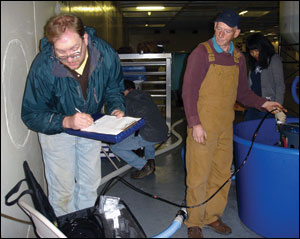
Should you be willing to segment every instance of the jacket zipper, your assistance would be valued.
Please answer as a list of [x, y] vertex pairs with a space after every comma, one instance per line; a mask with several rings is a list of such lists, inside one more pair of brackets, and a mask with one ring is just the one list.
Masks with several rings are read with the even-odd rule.
[[[96, 90], [95, 86], [93, 89], [93, 90], [95, 102], [98, 104], [99, 102], [97, 99]], [[105, 57], [101, 56], [100, 61], [98, 68], [100, 68], [102, 64], [104, 58]]]
[[84, 108], [83, 112], [86, 112], [86, 101], [83, 97], [81, 90], [81, 87], [79, 86], [77, 86], [77, 89], [79, 97], [81, 97], [83, 99], [84, 103]]
[[[86, 106], [86, 101], [83, 97], [82, 93], [81, 92], [81, 88], [79, 85], [77, 88], [79, 97], [81, 96], [83, 98], [84, 102], [84, 112], [86, 112], [87, 104]], [[94, 97], [97, 104], [100, 102], [97, 100], [96, 92], [96, 88], [93, 88], [94, 92], [92, 93], [94, 93]], [[102, 56], [100, 60], [99, 68], [101, 67], [104, 57]]]
[[95, 87], [94, 89], [94, 97], [97, 104], [100, 102], [97, 100], [96, 89]]

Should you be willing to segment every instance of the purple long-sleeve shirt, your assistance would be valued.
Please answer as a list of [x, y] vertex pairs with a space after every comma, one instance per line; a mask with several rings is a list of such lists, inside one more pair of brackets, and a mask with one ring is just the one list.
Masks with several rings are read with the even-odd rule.
[[[189, 56], [185, 72], [183, 85], [182, 92], [182, 97], [183, 99], [185, 112], [189, 128], [202, 123], [199, 117], [197, 109], [197, 103], [199, 94], [199, 90], [204, 79], [207, 73], [209, 68], [208, 53], [205, 47], [200, 43], [192, 52]], [[256, 108], [263, 111], [265, 110], [261, 107], [267, 100], [258, 96], [253, 92], [249, 89], [248, 85], [246, 65], [245, 59], [244, 55], [240, 52], [241, 56], [239, 59], [239, 78], [237, 94], [237, 101], [248, 107]], [[219, 65], [227, 66], [231, 66], [235, 64], [233, 56], [229, 53], [224, 52], [220, 53], [216, 52], [213, 46], [212, 40], [211, 38], [208, 42], [215, 56], [215, 63]], [[224, 76], [224, 80], [226, 80], [226, 76]]]

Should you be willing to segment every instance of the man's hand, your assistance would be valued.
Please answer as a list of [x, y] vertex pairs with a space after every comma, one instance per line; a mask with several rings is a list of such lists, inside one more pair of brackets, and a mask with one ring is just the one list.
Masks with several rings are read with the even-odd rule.
[[192, 131], [192, 135], [194, 140], [198, 143], [205, 145], [205, 140], [207, 139], [207, 135], [206, 132], [202, 126], [202, 125], [198, 124], [200, 125], [197, 125], [193, 126]]
[[278, 113], [282, 111], [286, 112], [288, 111], [284, 108], [283, 107], [280, 103], [273, 101], [266, 101], [262, 106], [262, 108], [265, 108], [268, 112], [272, 112], [270, 111], [275, 110], [271, 113], [274, 114]]
[[120, 118], [124, 116], [124, 112], [118, 109], [116, 109], [110, 114], [117, 117], [118, 118]]
[[72, 116], [66, 116], [63, 121], [63, 127], [66, 128], [71, 128], [75, 130], [82, 129], [87, 127], [91, 125], [94, 121], [90, 114], [82, 113], [76, 113]]

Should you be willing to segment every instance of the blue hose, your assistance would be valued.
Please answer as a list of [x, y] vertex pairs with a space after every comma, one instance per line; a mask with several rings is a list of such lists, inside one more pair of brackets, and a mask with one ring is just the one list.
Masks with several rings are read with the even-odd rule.
[[297, 95], [297, 91], [296, 87], [299, 81], [299, 76], [296, 76], [296, 77], [293, 82], [292, 85], [291, 89], [292, 95], [293, 98], [296, 103], [299, 104], [299, 96]]
[[162, 232], [157, 235], [152, 237], [153, 238], [167, 238], [172, 237], [172, 235], [176, 233], [176, 232], [181, 226], [186, 217], [187, 213], [185, 208], [181, 208], [183, 209], [180, 209], [176, 215], [176, 216], [171, 225], [166, 229]]

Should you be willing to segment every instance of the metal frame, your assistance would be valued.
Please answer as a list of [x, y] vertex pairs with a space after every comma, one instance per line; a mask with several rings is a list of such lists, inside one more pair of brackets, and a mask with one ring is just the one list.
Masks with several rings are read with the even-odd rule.
[[[162, 94], [161, 95], [162, 91], [158, 89], [149, 90], [149, 92], [153, 98], [159, 97], [166, 99], [166, 104], [162, 106], [166, 107], [166, 122], [169, 129], [169, 133], [171, 133], [171, 73], [172, 53], [149, 53], [143, 54], [134, 53], [130, 54], [118, 54], [121, 61], [121, 66], [166, 66], [166, 72], [128, 72], [124, 72], [124, 75], [136, 75], [155, 76], [159, 76], [166, 75], [166, 81], [150, 81], [146, 79], [142, 84], [165, 84], [166, 88], [166, 94]], [[150, 93], [156, 93], [155, 92], [161, 93], [154, 95]], [[127, 61], [125, 60], [137, 60], [135, 61]], [[146, 60], [144, 61], [136, 61], [138, 60]]]
[[[166, 76], [166, 81], [157, 80], [159, 81], [153, 81], [147, 80], [147, 79], [140, 84], [147, 84], [160, 85], [164, 84], [166, 86], [166, 90], [159, 89], [155, 89], [147, 90], [153, 98], [166, 98], [166, 105], [162, 105], [166, 108], [166, 122], [169, 129], [169, 133], [171, 133], [171, 73], [171, 69], [172, 57], [171, 53], [149, 53], [145, 54], [118, 54], [121, 61], [121, 66], [166, 66], [166, 71], [164, 72], [158, 71], [160, 72], [131, 72], [126, 75], [135, 75], [156, 76]], [[107, 182], [114, 177], [120, 175], [128, 170], [133, 167], [128, 164], [118, 168], [108, 155], [104, 151], [102, 147], [101, 150], [111, 162], [115, 169], [115, 170], [107, 175], [101, 179], [101, 185]], [[127, 61], [125, 60], [137, 60], [135, 61]], [[150, 93], [160, 93], [154, 95]], [[124, 71], [124, 76], [126, 73]], [[136, 61], [141, 60], [143, 61]]]

